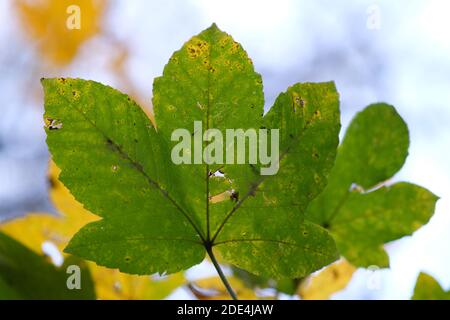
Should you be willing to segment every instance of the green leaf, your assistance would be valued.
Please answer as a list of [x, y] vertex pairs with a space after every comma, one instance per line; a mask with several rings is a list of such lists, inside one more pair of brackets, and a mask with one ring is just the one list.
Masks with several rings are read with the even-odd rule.
[[7, 283], [0, 277], [0, 300], [17, 300], [21, 299], [21, 297], [19, 293]]
[[[157, 130], [152, 125], [139, 106], [122, 93], [96, 82], [72, 79], [44, 79], [47, 142], [54, 160], [62, 171], [60, 179], [86, 208], [103, 218], [82, 228], [71, 241], [65, 251], [128, 273], [144, 274], [176, 272], [201, 262], [210, 248], [222, 255], [226, 261], [254, 273], [278, 278], [304, 276], [334, 261], [338, 256], [334, 241], [325, 228], [304, 219], [304, 213], [310, 201], [322, 191], [326, 184], [326, 178], [333, 165], [340, 127], [338, 94], [333, 83], [297, 84], [282, 93], [268, 114], [263, 117], [263, 101], [262, 82], [246, 53], [230, 36], [213, 25], [190, 40], [173, 55], [160, 78], [155, 79], [153, 100]], [[209, 128], [218, 129], [225, 136], [225, 129], [280, 129], [280, 149], [279, 170], [276, 175], [260, 175], [261, 164], [173, 164], [169, 152], [178, 142], [170, 140], [173, 130], [183, 128], [193, 132], [194, 121], [200, 121], [204, 132]], [[218, 170], [224, 173], [223, 178], [213, 175]], [[213, 201], [214, 196], [225, 195], [220, 201]]]
[[[156, 123], [161, 136], [171, 148], [178, 142], [171, 142], [171, 135], [174, 130], [184, 128], [192, 132], [194, 121], [201, 121], [203, 131], [212, 128], [218, 129], [225, 135], [225, 129], [241, 128], [246, 130], [250, 128], [259, 128], [261, 124], [264, 104], [261, 76], [254, 71], [253, 64], [239, 43], [234, 41], [231, 36], [221, 31], [214, 25], [186, 42], [180, 50], [174, 53], [165, 67], [162, 76], [155, 79], [153, 87], [153, 103]], [[232, 202], [223, 203], [213, 208], [208, 207], [207, 197], [209, 193], [212, 196], [232, 188], [227, 183], [226, 179], [210, 178], [210, 174], [221, 168], [223, 165], [191, 164], [182, 164], [177, 166], [178, 172], [184, 178], [179, 181], [180, 188], [185, 189], [185, 201], [189, 206], [204, 237], [208, 238], [208, 232], [215, 229], [222, 220], [223, 211], [232, 206]]]
[[61, 129], [47, 128], [47, 141], [54, 160], [62, 170], [59, 179], [64, 183], [79, 202], [83, 203], [88, 210], [102, 217], [100, 221], [88, 224], [70, 242], [65, 251], [96, 262], [103, 266], [118, 268], [124, 272], [135, 274], [151, 274], [157, 272], [175, 272], [201, 262], [205, 256], [194, 219], [182, 206], [182, 197], [178, 195], [179, 176], [171, 169], [168, 149], [141, 108], [127, 96], [111, 88], [92, 81], [69, 79], [43, 79], [46, 103], [45, 119], [60, 122]]
[[414, 294], [412, 298], [414, 300], [450, 300], [450, 291], [445, 291], [441, 286], [434, 278], [429, 275], [424, 273], [420, 273], [414, 290]]
[[[0, 299], [85, 299], [95, 299], [95, 294], [91, 277], [89, 270], [83, 261], [72, 257], [67, 259], [61, 268], [57, 268], [47, 261], [47, 257], [38, 255], [20, 243], [0, 232]], [[71, 290], [67, 288], [67, 281], [70, 275], [66, 273], [67, 267], [71, 265], [76, 265], [80, 268], [81, 284], [81, 289], [73, 289]]]
[[407, 126], [392, 106], [385, 104], [373, 104], [357, 115], [350, 125], [341, 146], [339, 147], [335, 165], [329, 177], [329, 183], [324, 192], [314, 200], [308, 210], [307, 217], [330, 230], [336, 240], [340, 252], [354, 265], [365, 267], [372, 265], [383, 267], [389, 266], [389, 259], [383, 248], [383, 244], [411, 234], [428, 221], [433, 214], [437, 197], [427, 190], [409, 183], [397, 183], [391, 186], [386, 186], [386, 181], [390, 178], [402, 167], [408, 152], [409, 139]]
[[[252, 170], [249, 166], [246, 174], [236, 175], [235, 189], [245, 191], [240, 200], [232, 207], [215, 233], [222, 231], [216, 239], [216, 246], [225, 259], [242, 268], [257, 274], [265, 274], [276, 278], [285, 277], [298, 277], [306, 275], [320, 266], [327, 265], [337, 258], [333, 240], [325, 229], [309, 221], [303, 221], [304, 213], [309, 202], [317, 196], [326, 184], [326, 176], [333, 165], [339, 129], [338, 97], [333, 83], [313, 84], [296, 84], [279, 96], [272, 108], [263, 119], [268, 129], [280, 128], [280, 169], [276, 175], [260, 176], [258, 171]], [[229, 169], [232, 174], [237, 170], [242, 173], [242, 168], [226, 168], [225, 173]], [[269, 265], [260, 263], [262, 261], [279, 261]]]

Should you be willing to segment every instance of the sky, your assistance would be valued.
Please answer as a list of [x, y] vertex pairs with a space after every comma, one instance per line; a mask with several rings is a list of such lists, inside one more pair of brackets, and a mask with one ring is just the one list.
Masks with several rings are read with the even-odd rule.
[[[444, 0], [418, 1], [329, 1], [259, 0], [235, 1], [192, 0], [184, 1], [113, 0], [103, 22], [103, 32], [109, 36], [98, 36], [85, 43], [72, 63], [62, 69], [52, 70], [39, 68], [36, 47], [23, 30], [12, 12], [12, 1], [2, 0], [0, 4], [0, 71], [3, 76], [0, 82], [0, 212], [4, 218], [35, 208], [55, 212], [46, 195], [46, 168], [48, 157], [42, 125], [42, 109], [38, 79], [42, 76], [73, 76], [100, 81], [127, 92], [128, 87], [121, 78], [111, 73], [107, 58], [115, 49], [114, 41], [125, 43], [131, 53], [126, 64], [126, 73], [137, 93], [150, 106], [153, 78], [159, 76], [170, 55], [188, 39], [215, 22], [244, 46], [263, 79], [267, 112], [278, 93], [297, 82], [334, 80], [340, 93], [343, 130], [341, 136], [352, 117], [370, 103], [385, 102], [394, 105], [408, 124], [411, 142], [409, 156], [403, 168], [392, 181], [407, 181], [424, 186], [440, 197], [435, 214], [431, 221], [412, 236], [387, 244], [392, 267], [388, 270], [358, 270], [347, 289], [334, 296], [340, 299], [406, 299], [410, 297], [419, 271], [426, 271], [438, 279], [444, 288], [450, 288], [450, 212], [450, 106], [450, 43], [448, 35], [450, 31], [450, 2]], [[194, 278], [204, 272], [211, 272], [211, 266], [205, 263], [189, 271], [188, 276]], [[188, 294], [181, 289], [173, 294], [173, 298], [184, 297]]]

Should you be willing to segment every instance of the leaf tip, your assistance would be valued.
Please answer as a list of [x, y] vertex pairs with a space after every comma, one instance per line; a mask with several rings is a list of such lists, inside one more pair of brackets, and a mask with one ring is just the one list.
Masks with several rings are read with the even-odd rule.
[[45, 86], [49, 79], [50, 78], [47, 78], [41, 77], [40, 80], [41, 85], [44, 86]]
[[222, 32], [220, 28], [219, 28], [215, 22], [214, 21], [208, 29], [207, 27], [207, 31], [216, 32]]

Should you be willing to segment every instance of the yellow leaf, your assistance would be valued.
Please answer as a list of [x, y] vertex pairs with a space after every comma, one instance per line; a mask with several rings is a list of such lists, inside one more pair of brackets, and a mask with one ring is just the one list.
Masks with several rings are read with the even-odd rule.
[[77, 202], [61, 182], [57, 178], [60, 172], [59, 168], [51, 162], [49, 178], [51, 183], [50, 198], [59, 212], [63, 212], [65, 216], [56, 216], [48, 214], [31, 214], [8, 222], [1, 226], [2, 231], [19, 241], [30, 248], [37, 252], [42, 252], [42, 243], [49, 241], [56, 245], [61, 252], [75, 233], [82, 227], [88, 223], [100, 219], [86, 210], [85, 210], [81, 204]]
[[[65, 216], [55, 216], [47, 214], [33, 214], [7, 222], [0, 226], [0, 230], [21, 242], [28, 247], [38, 253], [43, 254], [42, 246], [44, 242], [50, 242], [56, 245], [61, 252], [75, 233], [86, 224], [99, 218], [88, 211], [78, 202], [73, 197], [68, 190], [57, 178], [60, 172], [59, 168], [52, 162], [50, 166], [50, 177], [51, 185], [50, 196], [56, 207]], [[185, 282], [184, 276], [180, 274], [175, 274], [160, 280], [153, 279], [149, 276], [137, 276], [120, 273], [119, 271], [98, 266], [90, 261], [88, 264], [94, 280], [98, 299], [163, 299], [176, 288]]]
[[[106, 0], [42, 0], [36, 1], [18, 0], [14, 2], [20, 18], [26, 32], [36, 43], [41, 53], [52, 62], [56, 65], [64, 65], [70, 62], [77, 53], [81, 45], [100, 31], [101, 18], [106, 6]], [[73, 24], [79, 21], [79, 25]]]
[[341, 260], [320, 271], [303, 282], [299, 289], [299, 295], [306, 300], [324, 300], [329, 299], [331, 295], [345, 288], [356, 270], [356, 268], [345, 260]]
[[155, 300], [162, 299], [168, 296], [172, 291], [185, 283], [185, 278], [181, 272], [159, 280], [153, 279], [149, 276], [140, 276], [130, 275], [122, 273], [117, 270], [109, 269], [102, 267], [96, 266], [90, 269], [95, 282], [97, 297], [104, 300]]

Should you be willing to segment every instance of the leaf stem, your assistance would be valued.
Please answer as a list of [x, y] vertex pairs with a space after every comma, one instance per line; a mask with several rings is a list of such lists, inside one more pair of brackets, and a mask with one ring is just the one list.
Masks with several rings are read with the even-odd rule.
[[210, 178], [209, 165], [206, 165], [206, 230], [207, 234], [206, 235], [206, 240], [209, 241], [210, 241], [210, 223], [209, 204], [210, 195], [209, 192], [209, 180]]
[[209, 256], [215, 268], [219, 275], [219, 276], [228, 292], [233, 300], [238, 300], [238, 298], [227, 279], [222, 270], [219, 264], [216, 259], [211, 246], [208, 246], [206, 249]]

